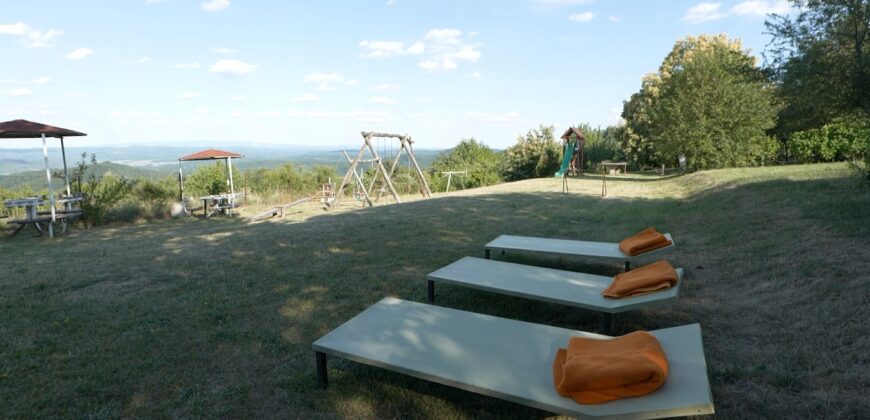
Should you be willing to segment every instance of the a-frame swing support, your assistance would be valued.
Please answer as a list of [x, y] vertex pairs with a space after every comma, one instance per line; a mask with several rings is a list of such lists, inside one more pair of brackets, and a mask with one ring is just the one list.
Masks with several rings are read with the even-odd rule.
[[[410, 161], [416, 172], [422, 195], [426, 198], [431, 198], [431, 192], [424, 175], [414, 155], [411, 136], [405, 135], [371, 132], [361, 132], [364, 141], [362, 146], [345, 174], [333, 200], [329, 205], [330, 209], [337, 207], [342, 198], [344, 190], [351, 182], [361, 183], [361, 180], [356, 179], [356, 169], [368, 149], [373, 159], [371, 160], [377, 164], [377, 171], [368, 190], [362, 187], [367, 199], [366, 201], [369, 206], [374, 206], [368, 194], [372, 190], [374, 183], [380, 176], [397, 203], [402, 202], [392, 182], [392, 177], [403, 150], [407, 153]], [[394, 138], [399, 140], [400, 146], [389, 171], [386, 168], [372, 143], [372, 138]], [[375, 200], [381, 197], [380, 191]]]

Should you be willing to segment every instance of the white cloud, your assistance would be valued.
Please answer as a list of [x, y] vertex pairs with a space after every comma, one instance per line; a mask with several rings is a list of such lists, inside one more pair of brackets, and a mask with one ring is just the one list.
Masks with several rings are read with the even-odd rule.
[[621, 21], [621, 16], [612, 15], [608, 17], [608, 21], [609, 20], [612, 22], [616, 23]]
[[178, 69], [196, 69], [200, 68], [200, 64], [198, 62], [195, 62], [191, 63], [187, 63], [177, 64], [173, 66], [173, 68]]
[[391, 105], [396, 103], [397, 101], [394, 99], [387, 97], [382, 96], [379, 96], [375, 97], [371, 97], [368, 102], [385, 105]]
[[41, 31], [33, 29], [28, 25], [22, 22], [18, 22], [13, 24], [0, 24], [0, 34], [18, 36], [22, 38], [27, 48], [46, 48], [55, 46], [51, 40], [63, 34], [63, 31], [52, 28], [47, 31]]
[[425, 52], [425, 44], [421, 42], [414, 42], [406, 51], [407, 54], [417, 55], [421, 54]]
[[145, 0], [145, 4], [154, 4], [163, 3], [168, 1], [170, 0]]
[[233, 54], [237, 52], [237, 50], [228, 48], [214, 48], [213, 51], [219, 54]]
[[307, 83], [312, 83], [317, 85], [317, 90], [321, 90], [326, 91], [335, 89], [335, 84], [345, 82], [345, 78], [339, 73], [323, 73], [315, 72], [307, 75], [304, 80]]
[[216, 12], [224, 10], [230, 6], [230, 0], [211, 0], [204, 2], [200, 5], [203, 10], [210, 12]]
[[569, 16], [569, 19], [575, 22], [585, 23], [593, 20], [596, 15], [592, 12], [587, 11], [582, 13], [574, 13]]
[[737, 15], [746, 15], [765, 16], [769, 14], [784, 14], [790, 12], [790, 6], [788, 1], [782, 0], [775, 1], [757, 0], [748, 0], [734, 6], [731, 10], [731, 12]]
[[148, 62], [152, 59], [150, 57], [147, 56], [143, 57], [142, 57], [132, 62], [135, 64], [143, 64]]
[[230, 98], [233, 101], [241, 101], [245, 99], [245, 97], [243, 96], [234, 96]]
[[385, 84], [380, 84], [372, 87], [371, 90], [374, 92], [381, 92], [396, 91], [401, 89], [401, 86], [397, 84], [387, 83], [383, 83]]
[[[385, 58], [403, 55], [423, 55], [422, 59], [418, 62], [418, 66], [425, 71], [432, 72], [443, 70], [457, 69], [459, 61], [477, 62], [481, 56], [479, 44], [471, 44], [463, 38], [462, 30], [451, 28], [436, 28], [428, 31], [424, 34], [423, 39], [409, 43], [401, 41], [376, 41], [366, 40], [359, 42], [358, 46], [365, 50], [361, 57], [368, 58]], [[477, 31], [467, 34], [466, 39], [477, 35]]]
[[473, 79], [481, 79], [482, 77], [481, 73], [479, 72], [475, 72], [469, 75], [469, 77]]
[[15, 88], [4, 92], [4, 95], [13, 96], [28, 96], [32, 94], [32, 90], [25, 88]]
[[396, 0], [387, 0], [386, 5], [389, 6], [394, 6], [396, 4]]
[[418, 97], [413, 99], [413, 102], [420, 103], [427, 103], [432, 102], [432, 99], [428, 97]]
[[355, 86], [360, 82], [357, 80], [349, 80], [345, 82], [346, 87], [347, 86]]
[[720, 11], [721, 3], [700, 3], [691, 7], [682, 19], [690, 23], [701, 23], [707, 21], [722, 19], [728, 16]]
[[72, 51], [66, 55], [66, 58], [74, 60], [80, 60], [95, 54], [95, 53], [92, 49], [82, 47]]
[[307, 94], [299, 96], [290, 99], [294, 102], [320, 102], [321, 98], [319, 96], [312, 94]]
[[245, 115], [240, 111], [236, 110], [230, 112], [229, 115], [231, 118], [241, 118]]
[[500, 114], [485, 112], [467, 112], [464, 116], [471, 121], [488, 124], [516, 124], [524, 122], [520, 117], [519, 112], [509, 112], [504, 114]]
[[239, 76], [247, 74], [255, 70], [258, 66], [237, 60], [232, 60], [222, 59], [212, 65], [209, 70], [210, 72], [220, 74], [231, 76]]
[[201, 94], [197, 92], [184, 92], [178, 95], [177, 94], [177, 98], [182, 99], [193, 99], [201, 97]]

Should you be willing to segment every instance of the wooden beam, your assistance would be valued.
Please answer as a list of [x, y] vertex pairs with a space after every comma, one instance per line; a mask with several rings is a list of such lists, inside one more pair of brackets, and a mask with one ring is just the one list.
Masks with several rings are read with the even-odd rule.
[[332, 203], [328, 203], [328, 209], [336, 208], [341, 199], [342, 194], [344, 189], [349, 182], [351, 177], [352, 177], [352, 173], [355, 173], [355, 169], [360, 159], [363, 157], [368, 141], [366, 141], [360, 149], [357, 155], [353, 161], [348, 169], [348, 171], [343, 178], [339, 188], [336, 192], [334, 197]]
[[376, 149], [371, 143], [371, 135], [364, 138], [366, 146], [367, 146], [375, 159], [378, 160], [377, 165], [379, 170], [383, 176], [386, 184], [397, 203], [401, 203], [401, 199], [398, 194], [394, 187], [392, 182], [384, 166], [380, 157], [377, 153]]
[[[355, 178], [359, 187], [362, 191], [365, 197], [365, 199], [369, 206], [373, 208], [373, 203], [369, 196], [369, 195], [362, 180], [354, 169], [353, 174]], [[343, 150], [342, 151], [348, 162], [352, 164], [352, 162], [348, 154]]]
[[421, 194], [427, 198], [431, 198], [431, 191], [426, 180], [424, 175], [412, 151], [412, 142], [409, 136], [401, 137], [402, 146], [408, 148], [409, 152], [409, 156], [412, 163], [419, 178], [422, 187]]

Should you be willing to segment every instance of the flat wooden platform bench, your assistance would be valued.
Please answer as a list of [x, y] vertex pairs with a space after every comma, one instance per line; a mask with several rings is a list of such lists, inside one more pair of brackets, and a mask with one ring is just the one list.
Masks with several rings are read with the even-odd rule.
[[619, 243], [585, 241], [558, 239], [508, 235], [501, 235], [485, 245], [484, 250], [486, 259], [491, 258], [491, 251], [500, 251], [502, 255], [509, 251], [530, 252], [564, 256], [588, 257], [624, 261], [626, 271], [630, 269], [631, 262], [648, 257], [666, 251], [671, 250], [676, 246], [669, 232], [663, 235], [671, 241], [671, 245], [635, 256], [624, 254], [619, 248]]
[[684, 275], [683, 268], [677, 268], [678, 281], [675, 287], [654, 293], [633, 297], [618, 299], [605, 298], [600, 293], [614, 281], [612, 277], [588, 274], [470, 257], [466, 257], [426, 275], [429, 303], [434, 303], [435, 297], [434, 283], [439, 282], [458, 285], [503, 294], [582, 308], [602, 313], [599, 332], [610, 333], [612, 325], [612, 314], [658, 305], [675, 303], [678, 299]]
[[610, 337], [601, 335], [491, 316], [391, 298], [385, 298], [314, 342], [319, 387], [324, 388], [328, 385], [326, 354], [408, 375], [429, 381], [555, 413], [583, 418], [610, 419], [645, 419], [710, 414], [714, 412], [702, 343], [701, 328], [696, 324], [651, 331], [661, 344], [669, 361], [669, 375], [661, 389], [642, 397], [622, 399], [603, 404], [583, 405], [557, 394], [552, 381], [552, 365], [557, 348], [566, 347], [571, 335], [605, 339]]

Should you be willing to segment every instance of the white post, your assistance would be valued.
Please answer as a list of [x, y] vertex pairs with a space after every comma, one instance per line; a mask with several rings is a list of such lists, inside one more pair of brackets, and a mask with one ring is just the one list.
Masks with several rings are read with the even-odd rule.
[[178, 165], [179, 165], [178, 172], [179, 176], [180, 192], [180, 199], [182, 202], [182, 204], [184, 204], [183, 193], [184, 189], [183, 181], [182, 162], [179, 158]]
[[445, 193], [449, 193], [449, 190], [453, 172], [448, 172], [448, 180]]
[[64, 141], [63, 137], [60, 137], [60, 141], [62, 150], [62, 154], [64, 167], [64, 172], [66, 184], [66, 188], [67, 196], [70, 197], [71, 195], [70, 181], [69, 180], [67, 163], [66, 159]]
[[232, 171], [231, 157], [227, 157], [226, 159], [229, 176], [230, 196], [230, 203], [234, 205], [234, 189]]
[[48, 227], [49, 233], [49, 237], [53, 239], [53, 224], [56, 220], [56, 213], [55, 202], [53, 192], [51, 176], [48, 159], [47, 150], [46, 138], [44, 133], [41, 134], [42, 141], [43, 147], [45, 168], [48, 185], [49, 197], [51, 209], [51, 222]]

